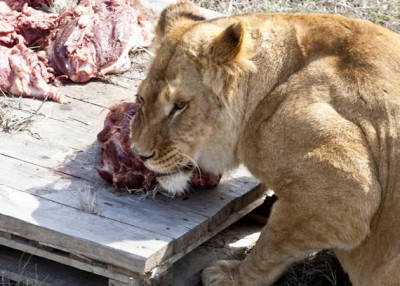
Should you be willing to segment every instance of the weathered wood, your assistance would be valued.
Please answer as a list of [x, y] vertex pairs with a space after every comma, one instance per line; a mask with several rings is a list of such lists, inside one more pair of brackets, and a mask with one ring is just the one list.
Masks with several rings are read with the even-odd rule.
[[[85, 104], [88, 111], [95, 109], [96, 111], [91, 114], [93, 123], [89, 126], [76, 124], [76, 120], [71, 119], [82, 113], [83, 107], [76, 112], [72, 113], [66, 112], [69, 117], [62, 120], [53, 119], [48, 117], [36, 121], [30, 131], [39, 134], [40, 139], [34, 138], [28, 133], [22, 133], [12, 134], [6, 133], [0, 134], [0, 154], [2, 154], [41, 166], [50, 168], [64, 172], [71, 175], [86, 178], [90, 178], [96, 182], [99, 178], [95, 170], [96, 166], [99, 167], [100, 159], [100, 147], [97, 143], [96, 135], [102, 128], [104, 118], [107, 112], [102, 113], [98, 107], [87, 104]], [[85, 103], [79, 102], [80, 106]], [[52, 109], [48, 108], [49, 113]]]
[[[107, 278], [95, 275], [85, 272], [45, 259], [26, 253], [2, 246], [0, 246], [0, 276], [20, 283], [17, 285], [23, 285], [60, 286], [82, 285], [89, 286], [107, 286]], [[6, 283], [3, 286], [11, 285], [15, 285]], [[0, 285], [3, 285], [1, 279], [0, 280]]]
[[133, 101], [135, 93], [135, 86], [128, 88], [117, 86], [112, 84], [108, 84], [100, 81], [92, 81], [85, 84], [73, 84], [59, 87], [60, 93], [64, 94], [68, 97], [88, 103], [102, 107], [107, 108], [112, 105], [118, 103], [122, 100], [129, 100]]
[[[263, 196], [260, 197], [241, 210], [231, 214], [225, 221], [225, 222], [217, 226], [210, 230], [208, 234], [199, 240], [197, 242], [187, 246], [186, 248], [171, 259], [165, 261], [159, 264], [159, 266], [152, 270], [152, 274], [155, 276], [160, 275], [169, 269], [173, 264], [173, 263], [177, 261], [185, 255], [193, 250], [200, 245], [216, 235], [230, 225], [235, 222], [255, 208], [260, 205], [261, 205], [264, 200]], [[257, 188], [260, 193], [264, 193], [264, 189], [260, 184]]]
[[[192, 193], [187, 200], [165, 198], [161, 197], [155, 200], [143, 199], [133, 196], [126, 196], [118, 197], [103, 185], [95, 189], [97, 201], [101, 218], [107, 218], [159, 234], [167, 235], [175, 239], [170, 243], [174, 253], [183, 251], [189, 246], [194, 247], [215, 234], [208, 231], [222, 222], [224, 228], [230, 223], [228, 218], [261, 195], [260, 191], [247, 192], [242, 190], [242, 194], [239, 200], [237, 193], [233, 192], [235, 185], [231, 180], [224, 180], [216, 190], [197, 190]], [[12, 187], [32, 194], [76, 209], [80, 208], [79, 192], [87, 188], [95, 188], [95, 184], [46, 169], [7, 157], [2, 158], [3, 169], [10, 175], [0, 177], [0, 185]], [[250, 188], [256, 187], [257, 181], [249, 180]], [[224, 209], [227, 204], [231, 206], [218, 214], [218, 210]], [[19, 177], [24, 177], [24, 180], [14, 180]], [[226, 191], [228, 188], [232, 192]], [[177, 260], [177, 256], [172, 259]], [[165, 254], [164, 259], [168, 258]], [[200, 209], [196, 210], [199, 205]]]
[[[83, 262], [64, 255], [61, 255], [60, 252], [54, 251], [47, 251], [30, 245], [17, 240], [7, 239], [2, 239], [0, 236], [0, 244], [20, 251], [34, 255], [69, 266], [85, 271], [99, 275], [105, 277], [126, 283], [136, 285], [143, 279], [143, 275], [141, 278], [138, 273], [132, 273], [128, 275], [121, 273], [117, 271], [110, 270], [95, 263], [94, 261], [89, 263], [88, 262], [84, 263]], [[0, 253], [0, 262], [2, 258]]]
[[[262, 202], [264, 190], [258, 186], [259, 182], [246, 173], [237, 172], [225, 177], [216, 189], [194, 190], [184, 199], [157, 196], [153, 199], [143, 199], [138, 195], [116, 192], [99, 177], [95, 169], [100, 163], [100, 148], [96, 140], [97, 133], [102, 129], [104, 118], [108, 112], [108, 107], [118, 102], [132, 100], [136, 84], [125, 88], [97, 81], [82, 85], [69, 85], [60, 88], [60, 93], [72, 99], [70, 105], [62, 105], [51, 102], [43, 103], [28, 99], [21, 99], [21, 107], [10, 111], [19, 114], [28, 114], [40, 108], [41, 118], [33, 123], [30, 130], [39, 135], [39, 139], [32, 137], [29, 132], [13, 134], [0, 133], [0, 159], [2, 166], [0, 177], [0, 243], [84, 270], [93, 272], [126, 284], [139, 283], [142, 279], [166, 277], [164, 272], [181, 257], [250, 211]], [[94, 209], [89, 211], [81, 194], [95, 195]]]
[[115, 280], [111, 279], [109, 279], [108, 284], [108, 286], [125, 286], [129, 285], [129, 284]]
[[[28, 192], [42, 197], [74, 208], [79, 209], [81, 200], [80, 194], [91, 189], [96, 196], [97, 207], [101, 216], [152, 231], [165, 234], [177, 239], [174, 244], [189, 244], [201, 237], [211, 228], [208, 224], [208, 217], [231, 201], [237, 199], [237, 194], [224, 191], [228, 188], [234, 189], [234, 184], [229, 181], [223, 181], [216, 190], [196, 190], [185, 200], [158, 197], [154, 200], [148, 199], [141, 199], [136, 196], [117, 196], [116, 193], [111, 192], [109, 187], [98, 182], [94, 183], [85, 181], [17, 160], [7, 157], [2, 158], [3, 169], [10, 174], [5, 177], [0, 177], [0, 184]], [[200, 206], [204, 198], [207, 205], [204, 209], [196, 212], [190, 208], [195, 208], [192, 202], [198, 201]], [[246, 201], [247, 194], [242, 194], [243, 198], [240, 200], [240, 204], [246, 205], [249, 199], [254, 199], [250, 196]], [[176, 246], [174, 251], [178, 251], [185, 246]], [[15, 180], [16, 177], [25, 177], [25, 180]], [[229, 209], [233, 212], [241, 208], [239, 207]], [[212, 200], [216, 201], [210, 207], [209, 205]], [[251, 187], [257, 186], [256, 180]], [[190, 232], [187, 238], [183, 236]], [[189, 228], [193, 231], [188, 232]]]
[[0, 222], [0, 230], [33, 240], [46, 243], [56, 248], [64, 248], [72, 252], [87, 256], [92, 259], [118, 266], [143, 274], [150, 270], [163, 260], [164, 255], [169, 256], [172, 250], [168, 245], [172, 238], [138, 228], [90, 214], [23, 192], [1, 186], [0, 199], [0, 208], [2, 216]]
[[70, 98], [70, 104], [56, 104], [52, 102], [42, 102], [37, 100], [21, 99], [18, 108], [22, 111], [28, 113], [28, 114], [37, 111], [39, 119], [43, 114], [48, 118], [66, 123], [72, 126], [85, 127], [89, 129], [100, 124], [101, 122], [100, 117], [105, 117], [113, 100], [112, 97], [108, 97], [111, 103], [106, 106], [100, 106], [81, 101], [81, 100]]

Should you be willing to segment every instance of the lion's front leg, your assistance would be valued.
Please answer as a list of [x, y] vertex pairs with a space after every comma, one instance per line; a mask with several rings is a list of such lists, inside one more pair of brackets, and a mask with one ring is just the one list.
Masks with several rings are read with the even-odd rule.
[[265, 227], [259, 239], [254, 248], [244, 261], [232, 260], [223, 260], [217, 261], [215, 265], [209, 267], [203, 270], [202, 275], [202, 282], [204, 286], [227, 286], [268, 285], [274, 281], [283, 271], [285, 267], [284, 259], [280, 259], [280, 263], [273, 262], [268, 264], [268, 257], [264, 257], [268, 253], [272, 254], [271, 258], [278, 256], [283, 254], [274, 254], [274, 249], [266, 249], [262, 236], [266, 237], [266, 232]]
[[[357, 245], [364, 239], [368, 232], [369, 226], [363, 215], [357, 216], [351, 202], [330, 200], [330, 205], [323, 203], [324, 209], [318, 204], [305, 200], [300, 196], [296, 199], [289, 202], [278, 200], [274, 206], [268, 223], [263, 229], [259, 239], [253, 249], [243, 262], [233, 261], [219, 262], [214, 266], [207, 268], [202, 275], [203, 285], [223, 286], [227, 285], [242, 286], [252, 285], [253, 286], [270, 285], [277, 280], [290, 263], [299, 260], [316, 251], [329, 248], [342, 248], [349, 249]], [[317, 201], [325, 200], [328, 196], [324, 195], [320, 197], [316, 194], [314, 198]], [[327, 213], [332, 214], [327, 217]]]
[[213, 266], [206, 268], [202, 273], [202, 279], [203, 285], [208, 286], [230, 286], [235, 285], [235, 279], [236, 281], [235, 275], [237, 274], [238, 268], [241, 262], [236, 260], [220, 260]]

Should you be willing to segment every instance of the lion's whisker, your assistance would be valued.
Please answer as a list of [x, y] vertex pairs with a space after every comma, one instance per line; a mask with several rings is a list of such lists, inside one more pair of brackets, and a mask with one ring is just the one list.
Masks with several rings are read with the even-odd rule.
[[197, 163], [193, 158], [186, 154], [178, 150], [176, 150], [180, 153], [179, 154], [187, 158], [195, 167], [198, 170], [199, 174], [201, 180], [202, 178], [202, 173], [200, 168]]
[[181, 164], [182, 163], [177, 162], [174, 157], [171, 158], [173, 165], [174, 163], [174, 167], [176, 167], [179, 171], [179, 168]]

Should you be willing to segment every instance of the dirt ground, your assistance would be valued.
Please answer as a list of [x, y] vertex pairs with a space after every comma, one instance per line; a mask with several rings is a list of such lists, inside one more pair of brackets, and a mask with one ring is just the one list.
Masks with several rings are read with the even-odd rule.
[[[336, 13], [352, 17], [367, 19], [377, 24], [385, 26], [395, 31], [400, 32], [400, 0], [383, 1], [375, 0], [355, 0], [349, 1], [337, 0], [323, 1], [299, 0], [277, 0], [273, 1], [257, 0], [221, 0], [217, 1], [207, 0], [194, 0], [199, 6], [229, 15], [241, 13], [256, 12], [315, 13]], [[312, 254], [306, 259], [296, 263], [290, 267], [274, 286], [345, 286], [352, 285], [347, 276], [342, 269], [337, 259], [331, 251], [328, 250]]]

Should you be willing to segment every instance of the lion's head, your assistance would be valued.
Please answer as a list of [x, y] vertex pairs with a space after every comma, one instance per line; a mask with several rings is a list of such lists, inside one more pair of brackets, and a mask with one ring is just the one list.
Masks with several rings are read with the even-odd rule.
[[212, 173], [219, 174], [238, 163], [234, 155], [239, 129], [238, 123], [241, 119], [233, 111], [241, 107], [239, 103], [235, 103], [230, 96], [242, 82], [237, 77], [255, 68], [249, 59], [250, 47], [246, 30], [246, 23], [239, 21], [231, 26], [221, 21], [217, 23], [206, 21], [194, 4], [184, 1], [167, 7], [161, 15], [156, 30], [157, 36], [155, 40], [156, 54], [146, 77], [138, 88], [137, 101], [142, 107], [131, 123], [132, 150], [141, 157], [147, 167], [158, 174], [158, 180], [163, 187], [171, 192], [184, 190], [194, 168], [199, 167]]

